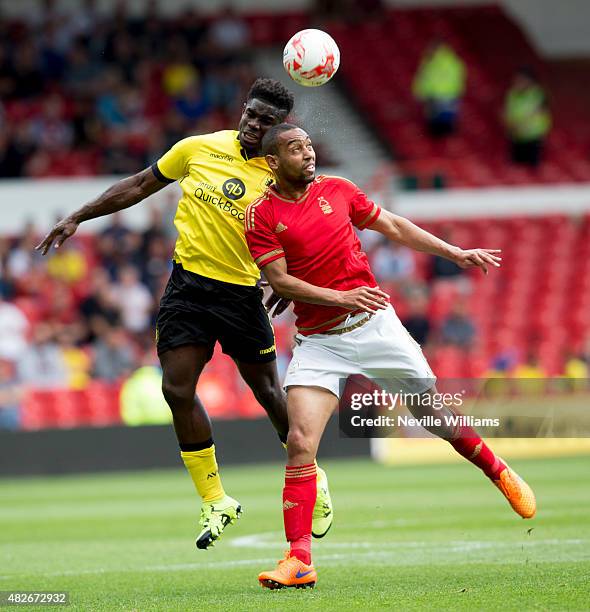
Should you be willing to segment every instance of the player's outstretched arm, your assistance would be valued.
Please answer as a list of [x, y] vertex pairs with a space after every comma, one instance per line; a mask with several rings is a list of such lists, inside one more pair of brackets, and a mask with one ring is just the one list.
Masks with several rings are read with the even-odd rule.
[[328, 306], [336, 306], [352, 310], [361, 310], [372, 313], [385, 308], [389, 305], [389, 296], [377, 287], [361, 287], [347, 291], [340, 291], [314, 285], [288, 274], [285, 258], [280, 258], [263, 267], [263, 271], [275, 294], [286, 299]]
[[54, 248], [59, 248], [63, 242], [75, 233], [80, 223], [92, 219], [113, 213], [135, 205], [150, 195], [165, 187], [169, 183], [160, 181], [154, 174], [150, 167], [132, 176], [121, 180], [120, 180], [96, 198], [57, 223], [36, 248], [45, 255], [54, 243]]
[[502, 251], [498, 249], [473, 249], [465, 250], [450, 244], [417, 226], [407, 219], [382, 209], [381, 214], [369, 228], [383, 234], [390, 239], [418, 251], [424, 252], [443, 257], [452, 261], [462, 268], [467, 268], [476, 266], [481, 268], [484, 273], [488, 274], [488, 266], [500, 267], [501, 258], [498, 254]]

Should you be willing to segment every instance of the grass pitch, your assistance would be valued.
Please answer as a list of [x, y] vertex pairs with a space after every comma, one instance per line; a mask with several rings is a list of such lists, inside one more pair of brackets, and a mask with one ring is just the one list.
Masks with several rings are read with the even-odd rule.
[[70, 610], [166, 610], [191, 611], [399, 609], [406, 610], [590, 610], [590, 457], [571, 458], [517, 461], [513, 466], [536, 490], [539, 507], [537, 518], [526, 522], [515, 515], [499, 492], [476, 469], [466, 463], [449, 465], [385, 468], [367, 461], [326, 462], [335, 506], [335, 524], [324, 540], [314, 542], [314, 557], [319, 576], [315, 590], [264, 591], [257, 582], [257, 572], [273, 567], [284, 549], [280, 500], [283, 466], [269, 465], [221, 469], [226, 490], [243, 503], [244, 515], [211, 551], [198, 551], [193, 544], [199, 507], [190, 480], [181, 466], [175, 471], [0, 481], [0, 590], [68, 590], [71, 598]]

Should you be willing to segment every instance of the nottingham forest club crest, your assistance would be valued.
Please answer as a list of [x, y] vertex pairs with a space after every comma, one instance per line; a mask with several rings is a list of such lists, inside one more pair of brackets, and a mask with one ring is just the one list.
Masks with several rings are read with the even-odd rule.
[[330, 204], [324, 197], [320, 196], [318, 199], [318, 203], [322, 211], [325, 215], [332, 214], [333, 210]]

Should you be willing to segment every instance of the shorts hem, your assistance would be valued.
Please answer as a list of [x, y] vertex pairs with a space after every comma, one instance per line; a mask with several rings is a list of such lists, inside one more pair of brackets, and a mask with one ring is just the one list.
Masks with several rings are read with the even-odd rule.
[[294, 381], [285, 381], [283, 385], [283, 389], [287, 392], [290, 387], [298, 386], [307, 387], [316, 387], [324, 389], [331, 393], [340, 400], [339, 388], [335, 390], [334, 386], [316, 380], [308, 382], [300, 381]]
[[291, 384], [283, 386], [284, 391], [287, 393], [290, 387], [306, 387], [310, 388], [311, 387], [320, 388], [329, 392], [335, 396], [340, 401], [340, 396], [331, 388], [327, 386], [319, 384]]
[[276, 360], [276, 352], [274, 352], [262, 355], [254, 355], [250, 354], [246, 355], [233, 352], [231, 349], [226, 349], [222, 347], [222, 352], [227, 355], [231, 358], [247, 364], [255, 364], [270, 363]]
[[214, 344], [212, 345], [209, 343], [204, 341], [186, 340], [176, 342], [172, 341], [167, 343], [163, 345], [157, 345], [156, 349], [158, 356], [159, 356], [173, 349], [188, 345], [206, 347], [210, 348], [210, 354], [208, 360], [212, 357], [214, 349]]

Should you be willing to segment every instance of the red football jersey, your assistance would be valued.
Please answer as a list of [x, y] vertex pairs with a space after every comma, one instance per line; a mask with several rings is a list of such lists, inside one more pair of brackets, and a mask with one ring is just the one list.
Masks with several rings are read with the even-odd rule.
[[[256, 201], [247, 208], [245, 220], [246, 239], [251, 253], [259, 269], [279, 258], [285, 257], [289, 274], [314, 285], [339, 290], [348, 290], [363, 286], [376, 287], [376, 282], [353, 226], [362, 229], [372, 224], [379, 216], [381, 209], [375, 204], [355, 185], [348, 180], [336, 177], [318, 176], [299, 200], [290, 200], [281, 196], [271, 187]], [[295, 301], [294, 306], [299, 332], [308, 335], [325, 331], [343, 321], [352, 311], [343, 308], [318, 305]]]

